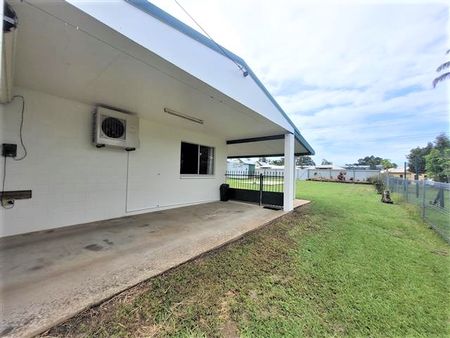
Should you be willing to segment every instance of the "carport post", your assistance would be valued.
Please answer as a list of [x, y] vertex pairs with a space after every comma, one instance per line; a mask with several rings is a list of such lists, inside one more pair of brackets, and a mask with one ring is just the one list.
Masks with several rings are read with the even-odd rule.
[[294, 142], [295, 142], [293, 134], [285, 134], [284, 151], [284, 196], [283, 207], [284, 211], [289, 211], [293, 210], [294, 183], [294, 161], [295, 157], [294, 146]]

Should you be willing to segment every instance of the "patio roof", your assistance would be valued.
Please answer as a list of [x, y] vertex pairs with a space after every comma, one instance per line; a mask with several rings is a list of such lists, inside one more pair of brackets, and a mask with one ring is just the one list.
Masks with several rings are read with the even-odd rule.
[[[181, 33], [174, 23], [185, 25], [148, 3], [153, 14], [158, 13], [158, 19], [134, 6], [147, 6], [147, 2], [135, 2], [131, 5], [125, 1], [113, 1], [106, 6], [100, 2], [70, 1], [34, 2], [10, 1], [17, 13], [19, 22], [17, 39], [15, 85], [36, 90], [94, 106], [100, 104], [137, 114], [141, 118], [221, 137], [227, 140], [269, 136], [291, 133], [295, 135], [297, 152], [307, 154], [313, 153], [312, 149], [247, 65], [240, 59], [251, 76], [244, 78], [231, 61], [211, 48], [211, 39], [208, 44], [205, 37], [194, 39], [193, 34], [194, 30], [186, 26]], [[271, 149], [266, 148], [267, 144], [254, 144], [252, 149], [262, 156], [285, 151], [281, 142], [271, 142]], [[165, 113], [165, 107], [205, 121], [202, 125], [184, 120]], [[246, 151], [241, 147], [229, 147], [229, 156], [237, 156]]]
[[214, 41], [172, 16], [146, 0], [125, 0], [128, 2], [158, 19], [192, 38], [215, 51], [216, 52], [223, 55], [244, 68], [243, 70], [247, 71], [249, 76], [254, 80], [259, 87], [272, 103], [284, 117], [293, 128], [296, 141], [306, 148], [306, 151], [300, 154], [305, 154], [314, 155], [314, 150], [304, 138], [296, 126], [274, 98], [246, 62], [240, 57]]

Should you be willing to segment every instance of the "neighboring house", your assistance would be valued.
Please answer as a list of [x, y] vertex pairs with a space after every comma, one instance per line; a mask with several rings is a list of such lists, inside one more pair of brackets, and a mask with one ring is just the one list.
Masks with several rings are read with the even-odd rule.
[[340, 166], [334, 165], [336, 164], [332, 164], [330, 165], [317, 165], [312, 169], [319, 170], [344, 170], [346, 169]]
[[367, 181], [371, 177], [377, 176], [380, 174], [380, 170], [370, 170], [367, 165], [367, 168], [350, 168], [350, 169], [332, 164], [333, 165], [322, 165], [303, 167], [297, 167], [296, 172], [296, 177], [298, 180], [317, 179], [329, 179], [336, 180], [341, 173], [344, 177], [345, 181], [349, 181], [362, 182]]
[[383, 166], [381, 164], [377, 165], [376, 164], [374, 169], [371, 169], [371, 166], [369, 165], [350, 164], [347, 164], [343, 167], [346, 169], [354, 170], [382, 170], [383, 168]]
[[251, 175], [256, 174], [274, 172], [284, 172], [284, 165], [275, 165], [264, 162], [256, 159], [248, 158], [232, 158], [227, 160], [227, 172], [247, 172]]
[[[27, 149], [27, 156], [21, 161], [5, 158], [6, 173], [1, 168], [0, 176], [5, 175], [5, 191], [1, 194], [5, 208], [0, 208], [1, 237], [148, 212], [219, 200], [219, 186], [224, 183], [228, 158], [284, 156], [284, 210], [292, 210], [294, 195], [294, 156], [315, 154], [313, 150], [292, 122], [245, 62], [233, 53], [226, 51], [204, 36], [146, 1], [138, 0], [104, 2], [98, 1], [17, 1], [7, 1], [16, 14], [19, 25], [6, 28], [0, 43], [2, 48], [1, 95], [1, 143], [18, 144], [16, 158], [22, 157], [21, 137]], [[93, 112], [97, 112], [97, 118], [93, 124]], [[22, 116], [22, 98], [25, 112]]]
[[[405, 172], [404, 168], [391, 168], [386, 170], [382, 170], [381, 173], [386, 174], [390, 175], [389, 176], [401, 178], [405, 178]], [[410, 180], [414, 180], [415, 178], [415, 174], [407, 169], [406, 172], [406, 179]], [[423, 174], [419, 174], [419, 180], [423, 180], [427, 179], [427, 175]]]
[[227, 162], [227, 172], [232, 172], [247, 173], [252, 176], [255, 172], [255, 170], [256, 164], [251, 162], [244, 159], [228, 159]]

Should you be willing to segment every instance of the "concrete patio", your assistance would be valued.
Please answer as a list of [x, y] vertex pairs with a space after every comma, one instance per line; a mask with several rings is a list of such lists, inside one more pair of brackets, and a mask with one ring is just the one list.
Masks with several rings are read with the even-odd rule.
[[[237, 238], [242, 235], [282, 216], [285, 212], [266, 209], [255, 205], [229, 201], [231, 202], [217, 202], [125, 217], [106, 221], [95, 222], [62, 229], [4, 238], [0, 240], [1, 252], [0, 270], [1, 274], [1, 336], [33, 336], [71, 317], [86, 308], [102, 301], [136, 284]], [[307, 201], [295, 200], [295, 208], [308, 203]]]

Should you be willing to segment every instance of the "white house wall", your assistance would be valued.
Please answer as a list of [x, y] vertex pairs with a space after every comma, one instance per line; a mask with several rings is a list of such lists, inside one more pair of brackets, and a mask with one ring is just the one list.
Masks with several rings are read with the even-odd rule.
[[[32, 190], [32, 199], [17, 200], [14, 208], [9, 210], [0, 209], [0, 235], [4, 236], [49, 229], [65, 226], [185, 205], [218, 200], [220, 184], [224, 182], [224, 174], [226, 166], [225, 141], [194, 132], [178, 129], [140, 119], [140, 135], [141, 147], [131, 154], [121, 150], [96, 148], [90, 143], [93, 107], [88, 105], [25, 89], [18, 89], [17, 93], [25, 96], [26, 106], [23, 136], [29, 155], [22, 161], [7, 160], [6, 190]], [[181, 178], [179, 172], [180, 146], [181, 140], [216, 147], [215, 174], [213, 178]], [[20, 99], [10, 104], [1, 106], [0, 114], [2, 142], [19, 143]], [[18, 156], [22, 152], [18, 144]]]

